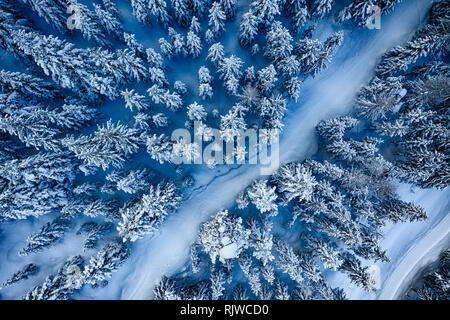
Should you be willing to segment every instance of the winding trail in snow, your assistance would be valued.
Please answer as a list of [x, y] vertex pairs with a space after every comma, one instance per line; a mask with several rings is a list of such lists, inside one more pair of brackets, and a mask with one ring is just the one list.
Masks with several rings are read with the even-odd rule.
[[397, 187], [397, 192], [402, 200], [409, 202], [414, 202], [426, 210], [428, 218], [424, 221], [397, 223], [391, 223], [382, 228], [384, 238], [380, 243], [380, 247], [387, 252], [390, 262], [383, 262], [363, 261], [365, 266], [374, 265], [378, 267], [379, 271], [380, 290], [368, 292], [350, 282], [349, 278], [345, 274], [338, 272], [330, 273], [328, 279], [332, 287], [343, 287], [349, 300], [359, 300], [379, 299], [383, 300], [400, 299], [403, 294], [414, 279], [427, 265], [437, 260], [440, 253], [450, 245], [450, 188], [442, 190], [413, 188], [409, 184], [399, 183]]
[[398, 264], [394, 269], [394, 271], [387, 280], [383, 289], [379, 296], [379, 299], [386, 300], [397, 299], [404, 292], [406, 287], [411, 281], [418, 271], [425, 266], [435, 261], [443, 250], [448, 246], [450, 239], [450, 215], [447, 214], [445, 218], [434, 228], [428, 232], [426, 236], [418, 241], [413, 246], [401, 259]]
[[[303, 97], [286, 115], [287, 122], [280, 144], [280, 162], [300, 160], [316, 151], [316, 142], [314, 138], [314, 127], [319, 121], [338, 115], [348, 113], [351, 109], [354, 96], [360, 86], [369, 81], [379, 57], [388, 49], [406, 41], [418, 27], [431, 3], [427, 1], [413, 0], [399, 4], [391, 15], [382, 18], [381, 30], [373, 31], [365, 30], [346, 33], [344, 43], [330, 68], [322, 73], [319, 77], [305, 81], [303, 91]], [[237, 193], [259, 176], [260, 171], [258, 166], [242, 166], [234, 170], [229, 170], [227, 174], [210, 178], [207, 187], [199, 186], [182, 205], [178, 211], [167, 219], [158, 235], [152, 238], [138, 241], [128, 262], [128, 271], [118, 272], [112, 281], [121, 287], [120, 299], [147, 299], [152, 297], [152, 289], [162, 276], [180, 270], [188, 259], [189, 246], [194, 241], [200, 224], [219, 210], [232, 206]]]
[[[429, 205], [433, 207], [428, 210], [430, 217], [430, 221], [422, 222], [429, 225], [421, 227], [427, 232], [418, 233], [409, 246], [405, 246], [404, 254], [396, 258], [396, 263], [391, 265], [386, 272], [387, 277], [384, 281], [380, 292], [377, 298], [383, 300], [399, 299], [405, 292], [408, 286], [412, 281], [418, 272], [429, 264], [435, 262], [439, 257], [440, 253], [448, 247], [450, 243], [450, 203], [449, 199], [450, 195], [450, 190], [441, 191], [429, 190], [422, 193], [421, 197], [425, 202], [421, 204], [425, 206]], [[396, 232], [395, 227], [386, 237]]]

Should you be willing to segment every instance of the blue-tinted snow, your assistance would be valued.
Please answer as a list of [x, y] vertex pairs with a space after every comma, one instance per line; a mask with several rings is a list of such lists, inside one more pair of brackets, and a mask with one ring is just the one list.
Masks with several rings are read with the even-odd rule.
[[[282, 161], [300, 160], [315, 153], [314, 127], [320, 120], [351, 112], [353, 98], [358, 88], [369, 81], [379, 57], [388, 49], [407, 40], [421, 23], [432, 1], [426, 0], [409, 0], [397, 5], [391, 14], [382, 17], [381, 30], [346, 30], [344, 42], [329, 68], [317, 77], [304, 82], [299, 102], [290, 104], [286, 117], [286, 126], [281, 137], [280, 155]], [[106, 299], [144, 299], [152, 297], [152, 288], [162, 275], [180, 271], [188, 260], [188, 248], [195, 238], [200, 223], [222, 208], [232, 207], [236, 194], [260, 175], [258, 166], [239, 166], [220, 166], [213, 170], [200, 166], [187, 166], [196, 181], [180, 209], [167, 220], [156, 237], [140, 239], [134, 246], [131, 257], [113, 276], [108, 286], [104, 288], [84, 288], [73, 298]], [[448, 218], [450, 191], [435, 191], [423, 190], [412, 192], [408, 186], [402, 186], [399, 191], [403, 199], [415, 201], [426, 209], [429, 216], [427, 221], [386, 227], [386, 240], [380, 244], [387, 250], [391, 259], [391, 264], [380, 264], [384, 288], [382, 292], [368, 294], [351, 284], [344, 275], [330, 272], [329, 277], [333, 286], [339, 285], [345, 289], [349, 298], [394, 298], [408, 279], [405, 273], [412, 274], [419, 258], [428, 256], [431, 260], [437, 247], [447, 240], [450, 227]], [[46, 276], [55, 272], [63, 261], [81, 251], [81, 239], [70, 233], [63, 242], [41, 253], [26, 257], [20, 257], [16, 254], [24, 245], [28, 235], [53, 218], [48, 216], [37, 219], [4, 223], [0, 235], [0, 283], [28, 263], [33, 262], [42, 267], [38, 275], [2, 291], [2, 298], [19, 298], [30, 288], [42, 282]], [[179, 79], [187, 84], [190, 93], [184, 101], [186, 105], [196, 100], [201, 103], [197, 95], [197, 72], [200, 66], [205, 65], [206, 47], [198, 59], [185, 60], [179, 56], [165, 65], [167, 76], [171, 83]], [[158, 39], [167, 36], [158, 25], [151, 26], [139, 24], [132, 14], [129, 0], [119, 0], [118, 4], [125, 31], [136, 34], [136, 39], [146, 47], [152, 47], [159, 52]], [[226, 24], [227, 37], [221, 39], [227, 55], [234, 54], [244, 60], [246, 67], [253, 64], [258, 68], [266, 63], [260, 56], [255, 58], [239, 46], [237, 39], [239, 20], [248, 7], [240, 1], [235, 21]], [[131, 121], [133, 114], [125, 108], [122, 98], [114, 101], [108, 101], [100, 108], [102, 115], [100, 122], [106, 122], [109, 118], [126, 123]], [[133, 168], [140, 167], [153, 168], [171, 177], [177, 178], [172, 166], [161, 166], [155, 162], [142, 150], [126, 165]], [[214, 98], [205, 104], [207, 111], [217, 108], [223, 114], [233, 103], [221, 88], [221, 82], [214, 81]], [[321, 24], [313, 36], [322, 39], [340, 28], [329, 24]], [[185, 112], [170, 114], [172, 123], [168, 130], [184, 126]], [[12, 58], [0, 51], [1, 67], [7, 69], [14, 63]], [[91, 45], [76, 35], [68, 39], [82, 48]], [[33, 17], [33, 21], [42, 29], [54, 33], [41, 19]], [[139, 83], [135, 88], [140, 94], [145, 94], [146, 86]]]

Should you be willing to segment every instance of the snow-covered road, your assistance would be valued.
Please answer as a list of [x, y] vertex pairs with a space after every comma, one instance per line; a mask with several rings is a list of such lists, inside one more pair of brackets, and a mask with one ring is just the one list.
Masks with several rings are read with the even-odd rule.
[[[407, 40], [422, 21], [431, 1], [413, 0], [399, 4], [391, 15], [382, 19], [381, 30], [363, 30], [346, 32], [344, 44], [330, 68], [322, 73], [318, 78], [305, 81], [301, 100], [295, 106], [291, 106], [286, 118], [287, 122], [280, 146], [280, 158], [281, 162], [301, 159], [315, 152], [314, 127], [320, 120], [351, 111], [351, 102], [358, 88], [370, 79], [380, 55], [390, 48]], [[125, 266], [114, 276], [108, 289], [92, 292], [91, 298], [100, 297], [104, 298], [143, 299], [151, 298], [153, 287], [162, 276], [178, 270], [184, 265], [188, 258], [189, 245], [194, 241], [200, 223], [219, 210], [231, 206], [238, 192], [259, 176], [259, 168], [255, 166], [242, 166], [233, 170], [228, 169], [227, 174], [217, 175], [205, 173], [205, 169], [199, 169], [197, 180], [201, 182], [189, 199], [185, 201], [177, 213], [170, 216], [157, 236], [150, 239], [142, 239], [136, 243], [133, 254]]]

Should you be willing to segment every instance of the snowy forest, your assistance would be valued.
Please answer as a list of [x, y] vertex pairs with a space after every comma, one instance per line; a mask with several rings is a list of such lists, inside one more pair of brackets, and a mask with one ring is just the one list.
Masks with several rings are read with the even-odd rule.
[[[450, 65], [450, 0], [0, 0], [0, 300], [154, 299], [159, 300], [239, 300], [450, 299]], [[261, 156], [263, 144], [273, 157], [278, 152], [279, 166], [250, 162]], [[243, 132], [259, 131], [258, 149], [255, 155]], [[173, 137], [179, 129], [200, 137], [200, 141]], [[261, 174], [263, 166], [270, 174]]]

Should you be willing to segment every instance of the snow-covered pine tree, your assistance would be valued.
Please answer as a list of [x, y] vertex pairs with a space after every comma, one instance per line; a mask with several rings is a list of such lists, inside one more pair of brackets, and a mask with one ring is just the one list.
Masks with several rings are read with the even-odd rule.
[[266, 142], [270, 140], [272, 134], [277, 135], [279, 130], [283, 128], [282, 119], [286, 110], [287, 101], [280, 95], [271, 95], [269, 98], [263, 97], [259, 102], [257, 109], [263, 121], [263, 128], [268, 130], [266, 138]]
[[301, 258], [294, 252], [293, 248], [284, 242], [280, 240], [274, 241], [275, 247], [274, 245], [276, 251], [278, 255], [277, 263], [278, 267], [285, 273], [288, 274], [291, 279], [295, 282], [301, 285], [304, 280], [302, 273]]
[[297, 101], [300, 95], [301, 83], [301, 81], [296, 77], [291, 77], [283, 83], [283, 87], [285, 90], [289, 98], [294, 99], [292, 100]]
[[333, 6], [334, 2], [334, 0], [313, 0], [312, 4], [311, 5], [312, 8], [310, 13], [312, 17], [319, 19], [321, 19], [326, 15], [329, 13]]
[[150, 186], [148, 193], [145, 193], [139, 201], [124, 206], [121, 211], [122, 220], [119, 222], [118, 227], [119, 234], [125, 243], [128, 239], [133, 242], [146, 235], [150, 235], [157, 231], [166, 218], [168, 214], [177, 208], [181, 199], [174, 184], [169, 182], [167, 183], [160, 183], [155, 186]]
[[109, 242], [104, 248], [97, 253], [97, 256], [91, 257], [89, 264], [85, 266], [82, 275], [83, 282], [94, 287], [100, 285], [104, 286], [108, 283], [107, 279], [111, 277], [113, 272], [116, 271], [119, 266], [123, 264], [125, 260], [129, 257], [129, 248], [127, 244], [117, 240]]
[[368, 18], [373, 14], [372, 10], [368, 10], [374, 5], [376, 5], [379, 7], [382, 14], [389, 12], [393, 8], [396, 3], [400, 2], [400, 0], [380, 0], [375, 2], [366, 0], [355, 0], [341, 10], [338, 15], [337, 20], [340, 23], [345, 23], [349, 21], [357, 26], [362, 26], [366, 25]]
[[341, 266], [340, 265], [340, 270], [348, 274], [351, 281], [357, 285], [368, 291], [374, 290], [371, 277], [367, 269], [369, 268], [361, 266], [361, 261], [350, 253], [346, 252], [342, 254], [342, 258], [343, 262]]
[[55, 274], [48, 276], [42, 284], [35, 287], [26, 293], [23, 299], [26, 300], [67, 300], [74, 291], [82, 287], [81, 269], [85, 260], [80, 256], [74, 256], [76, 257], [69, 258]]
[[304, 7], [306, 7], [306, 1], [304, 0], [287, 0], [282, 2], [282, 6], [288, 16], [290, 16], [294, 15], [300, 10]]
[[245, 131], [247, 127], [244, 117], [246, 108], [239, 104], [236, 104], [230, 109], [226, 115], [221, 116], [220, 123], [220, 127], [222, 138], [227, 142], [234, 141], [233, 139], [240, 136], [241, 131]]
[[114, 230], [114, 223], [108, 222], [103, 224], [99, 224], [94, 222], [85, 222], [80, 228], [77, 232], [77, 236], [81, 234], [85, 236], [83, 243], [83, 251], [89, 250], [97, 247], [98, 243], [106, 238], [107, 234]]
[[219, 78], [224, 80], [224, 84], [229, 94], [233, 95], [237, 94], [237, 90], [239, 86], [239, 81], [242, 75], [242, 71], [241, 69], [243, 64], [242, 60], [234, 55], [229, 56], [231, 57], [225, 57], [220, 61], [218, 66]]
[[211, 84], [209, 83], [200, 83], [199, 88], [199, 96], [204, 100], [212, 98], [213, 94], [213, 90]]
[[243, 15], [242, 20], [240, 24], [239, 35], [239, 41], [241, 45], [245, 47], [246, 46], [251, 44], [258, 33], [258, 25], [259, 23], [257, 18], [252, 12], [251, 10]]
[[303, 27], [305, 24], [308, 18], [308, 14], [309, 14], [307, 9], [305, 5], [299, 9], [290, 19], [290, 23], [292, 28], [292, 31], [291, 29], [293, 35], [297, 35]]
[[149, 13], [148, 0], [131, 0], [131, 5], [133, 10], [133, 14], [139, 22], [144, 23], [149, 22]]
[[106, 176], [106, 180], [115, 183], [117, 189], [127, 193], [132, 194], [138, 193], [148, 188], [149, 186], [149, 174], [145, 168], [141, 170], [129, 170], [126, 174], [122, 174], [116, 171], [111, 173]]
[[278, 61], [277, 66], [277, 67], [281, 74], [287, 78], [296, 76], [299, 74], [300, 70], [300, 63], [295, 55], [291, 55]]
[[233, 216], [226, 210], [218, 212], [214, 217], [202, 224], [196, 243], [200, 246], [202, 251], [209, 255], [212, 263], [215, 264], [218, 257], [220, 262], [225, 263], [226, 260], [237, 258], [242, 251], [247, 248], [250, 231], [245, 229], [242, 223], [242, 218]]
[[26, 109], [16, 109], [9, 113], [5, 112], [4, 116], [0, 120], [0, 131], [16, 137], [25, 144], [26, 147], [34, 147], [38, 150], [42, 148], [46, 150], [59, 151], [59, 146], [58, 135], [61, 135], [61, 130], [50, 125], [46, 110], [33, 110], [33, 108], [28, 108]]
[[196, 58], [201, 54], [202, 48], [201, 40], [199, 36], [195, 33], [191, 31], [190, 30], [187, 34], [187, 38], [186, 43], [188, 54], [195, 58]]
[[223, 45], [219, 42], [212, 44], [208, 50], [208, 52], [207, 59], [217, 66], [221, 63], [223, 59], [225, 54]]
[[210, 281], [206, 280], [200, 280], [202, 281], [195, 282], [195, 283], [188, 286], [183, 287], [183, 289], [178, 291], [182, 294], [182, 299], [185, 300], [211, 300], [212, 298], [211, 285]]
[[172, 7], [174, 11], [175, 19], [178, 24], [184, 27], [188, 25], [191, 20], [192, 14], [190, 10], [188, 8], [188, 1], [186, 0], [170, 0]]
[[342, 44], [344, 33], [341, 31], [339, 31], [330, 36], [323, 44], [323, 49], [321, 53], [318, 58], [313, 65], [309, 66], [307, 73], [313, 76], [315, 76], [323, 70], [327, 68], [327, 63], [331, 62], [332, 58], [336, 51], [338, 47]]
[[[95, 13], [90, 10], [87, 6], [81, 3], [76, 0], [69, 0], [69, 5], [76, 8], [77, 12], [77, 19], [79, 19], [78, 25], [82, 36], [88, 40], [93, 40], [97, 45], [103, 46], [109, 43], [107, 35], [108, 33], [101, 21]], [[63, 3], [63, 1], [58, 0], [59, 3]], [[63, 14], [63, 17], [67, 17], [67, 15]]]
[[[145, 66], [142, 59], [129, 49], [119, 50], [121, 49], [115, 51], [114, 58], [117, 60], [112, 60], [110, 68], [116, 68], [119, 70], [119, 74], [114, 76], [117, 80], [115, 81], [121, 82], [120, 73], [124, 74], [122, 77], [124, 82], [140, 81], [147, 78], [148, 74], [147, 68]], [[115, 70], [110, 70], [113, 72]], [[97, 61], [101, 61], [100, 59]]]
[[[52, 84], [42, 79], [24, 73], [7, 71], [5, 70], [0, 70], [0, 92], [8, 96], [7, 101], [16, 105], [31, 105], [40, 102], [51, 100], [60, 94], [60, 90]], [[14, 94], [14, 99], [11, 98]]]
[[316, 238], [316, 237], [308, 233], [304, 238], [307, 248], [311, 251], [312, 255], [318, 258], [322, 263], [325, 268], [334, 270], [335, 271], [340, 267], [343, 262], [341, 257], [340, 252], [333, 242], [326, 241], [320, 238]]
[[67, 31], [66, 22], [67, 18], [66, 12], [69, 5], [67, 2], [60, 0], [43, 0], [39, 1], [35, 0], [20, 0], [24, 3], [37, 13], [38, 16], [42, 18], [48, 23], [56, 28], [58, 31], [63, 32]]
[[150, 67], [162, 68], [163, 64], [163, 58], [160, 53], [158, 53], [152, 48], [147, 48], [146, 50], [147, 62], [152, 66]]
[[234, 17], [235, 13], [235, 8], [237, 0], [219, 0], [221, 6], [228, 20], [232, 19]]
[[168, 118], [162, 113], [158, 113], [152, 116], [152, 123], [157, 127], [167, 127], [169, 122]]
[[92, 196], [86, 197], [75, 197], [69, 200], [62, 210], [62, 213], [72, 216], [81, 215], [85, 215], [89, 217], [94, 218], [98, 216], [105, 216], [105, 220], [117, 220], [117, 212], [120, 205], [117, 200], [111, 200], [103, 199]]
[[135, 110], [140, 111], [147, 110], [150, 106], [148, 100], [146, 97], [139, 94], [134, 91], [134, 89], [129, 90], [125, 88], [125, 90], [120, 92], [125, 101], [125, 107], [131, 110], [131, 111], [135, 111], [132, 109], [137, 109]]
[[154, 67], [150, 67], [149, 70], [149, 80], [153, 83], [160, 87], [163, 87], [168, 85], [169, 83], [164, 73], [163, 69]]
[[443, 55], [448, 51], [449, 41], [449, 36], [447, 31], [449, 27], [450, 22], [448, 18], [449, 10], [447, 1], [444, 0], [435, 2], [430, 10], [430, 19], [428, 24], [416, 32], [410, 41], [403, 46], [397, 46], [386, 52], [383, 56], [380, 63], [376, 66], [376, 72], [378, 76], [383, 77], [395, 74], [400, 71], [406, 71], [410, 65], [419, 59], [433, 53], [438, 56]]
[[278, 80], [277, 76], [276, 78], [277, 73], [273, 64], [270, 64], [270, 65], [258, 71], [256, 76], [257, 86], [260, 92], [265, 95], [269, 94], [275, 86], [275, 84]]
[[[51, 36], [43, 36], [37, 33], [21, 31], [13, 31], [13, 41], [24, 54], [30, 56], [43, 70], [46, 75], [50, 75], [52, 79], [65, 88], [84, 89], [91, 93], [94, 89], [88, 84], [87, 80], [90, 68], [86, 53], [79, 49], [75, 49], [74, 46], [55, 37]], [[51, 64], [52, 68], [48, 68]]]
[[275, 283], [275, 297], [273, 297], [277, 300], [290, 300], [290, 295], [288, 286], [283, 283], [279, 280], [277, 278], [277, 281]]
[[180, 80], [176, 80], [173, 85], [175, 92], [182, 96], [186, 95], [186, 94], [188, 91], [188, 89], [186, 84]]
[[271, 25], [276, 15], [280, 14], [280, 0], [254, 0], [251, 4], [251, 9], [254, 15], [257, 17], [262, 28], [266, 28]]
[[298, 40], [295, 44], [293, 48], [293, 53], [297, 56], [299, 61], [300, 61], [301, 69], [303, 73], [307, 74], [309, 71], [315, 64], [319, 58], [321, 53], [322, 53], [323, 47], [322, 43], [318, 40], [314, 40], [307, 38], [303, 38]]
[[[262, 224], [257, 223], [254, 219], [249, 222], [249, 228], [251, 232], [249, 238], [249, 247], [253, 248], [253, 255], [256, 259], [260, 260], [263, 266], [271, 265], [274, 258], [272, 251], [273, 246], [272, 223], [264, 219]], [[270, 278], [274, 278], [273, 271], [273, 267], [271, 268], [265, 268], [266, 270], [272, 268]], [[266, 281], [269, 277], [263, 275]]]
[[101, 166], [105, 171], [111, 164], [115, 167], [120, 167], [126, 156], [129, 156], [137, 151], [141, 142], [141, 137], [138, 136], [138, 130], [123, 125], [119, 122], [114, 125], [110, 119], [105, 126], [99, 126], [93, 135], [87, 136], [80, 136], [77, 138], [71, 136], [63, 140], [63, 144], [81, 160], [90, 165]]
[[167, 4], [165, 0], [147, 0], [147, 2], [146, 6], [148, 9], [151, 16], [156, 17], [157, 21], [164, 27], [166, 27], [171, 23], [172, 19], [170, 15], [167, 10]]
[[[197, 17], [195, 16], [193, 16], [191, 20], [190, 26], [188, 30], [194, 33], [198, 36], [200, 37], [201, 33], [201, 26]], [[197, 2], [201, 2], [201, 0], [200, 1]]]
[[422, 64], [413, 66], [411, 69], [410, 76], [414, 79], [419, 78], [423, 78], [439, 76], [448, 77], [450, 76], [450, 66], [441, 61], [429, 61], [431, 62], [426, 62]]
[[209, 17], [208, 15], [209, 20], [208, 24], [209, 28], [212, 32], [215, 38], [219, 37], [221, 31], [225, 30], [225, 24], [226, 16], [221, 6], [220, 1], [214, 1], [209, 11]]
[[187, 115], [190, 121], [201, 121], [205, 119], [207, 114], [203, 106], [199, 104], [196, 101], [188, 106]]
[[208, 28], [205, 33], [205, 40], [207, 44], [212, 44], [216, 39], [216, 38], [212, 30]]
[[358, 119], [347, 116], [341, 116], [343, 117], [332, 118], [328, 120], [321, 121], [316, 127], [317, 132], [321, 137], [327, 141], [339, 140], [343, 139], [345, 131], [353, 127], [358, 123]]
[[261, 274], [259, 270], [255, 265], [250, 255], [244, 252], [239, 258], [238, 262], [241, 269], [247, 279], [252, 292], [256, 298], [260, 297], [262, 290]]
[[258, 109], [258, 105], [261, 99], [261, 96], [258, 90], [253, 84], [249, 83], [243, 88], [243, 89], [241, 94], [238, 95], [240, 103], [246, 107], [250, 110]]
[[413, 203], [405, 202], [401, 200], [393, 198], [388, 198], [382, 202], [382, 204], [377, 210], [380, 214], [386, 217], [395, 222], [402, 221], [409, 221], [409, 222], [425, 220], [427, 217], [426, 212], [422, 208], [417, 205]]
[[53, 245], [62, 239], [66, 232], [71, 228], [72, 224], [71, 219], [65, 216], [61, 216], [50, 222], [46, 224], [37, 232], [31, 234], [28, 238], [26, 247], [22, 249], [19, 253], [19, 255], [26, 255], [38, 252], [43, 250]]
[[311, 254], [307, 252], [303, 251], [299, 253], [300, 263], [300, 265], [302, 269], [303, 275], [314, 284], [318, 283], [319, 281], [323, 279], [323, 277], [318, 268]]
[[5, 0], [0, 3], [0, 47], [8, 52], [13, 54], [17, 58], [22, 59], [27, 62], [30, 62], [30, 60], [17, 46], [14, 40], [13, 32], [18, 30], [31, 31], [36, 31], [31, 25], [24, 17], [17, 7], [16, 3], [11, 0]]
[[385, 118], [387, 113], [394, 113], [398, 108], [399, 101], [406, 92], [402, 83], [403, 77], [389, 77], [385, 80], [382, 80], [377, 77], [374, 77], [369, 84], [363, 87], [358, 93], [356, 101], [356, 107], [358, 110], [359, 114], [373, 121], [381, 118]]
[[[116, 39], [121, 40], [123, 36], [123, 29], [120, 21], [119, 21], [117, 13], [110, 10], [105, 10], [100, 6], [96, 4], [93, 4], [95, 11], [95, 13], [99, 19], [99, 23], [109, 36], [110, 35], [114, 36]], [[117, 10], [114, 3], [110, 3], [116, 11]]]
[[274, 62], [290, 56], [293, 49], [293, 47], [291, 43], [293, 39], [288, 30], [282, 26], [281, 22], [277, 21], [273, 22], [270, 28], [266, 35], [266, 40], [265, 55], [274, 61]]
[[163, 276], [161, 280], [158, 283], [153, 290], [155, 300], [179, 300], [182, 298], [178, 295], [180, 290], [176, 287], [176, 283], [171, 279], [165, 276]]
[[36, 275], [39, 271], [40, 268], [36, 265], [32, 263], [30, 263], [17, 272], [15, 273], [1, 285], [0, 286], [0, 290], [5, 288], [22, 280], [28, 279], [31, 276]]
[[176, 111], [182, 107], [182, 99], [180, 95], [176, 92], [171, 92], [162, 88], [156, 84], [147, 90], [147, 91], [152, 100], [156, 104], [162, 104], [167, 108], [172, 111]]
[[176, 55], [183, 54], [181, 55], [186, 56], [188, 53], [185, 38], [183, 35], [177, 32], [171, 27], [168, 28], [169, 35], [171, 39], [171, 43], [173, 47], [174, 53]]
[[247, 208], [250, 202], [249, 201], [248, 195], [245, 189], [244, 191], [239, 192], [236, 198], [236, 202], [238, 209], [243, 209]]
[[52, 36], [45, 36], [35, 32], [28, 32], [21, 30], [12, 32], [14, 43], [21, 52], [32, 59], [44, 72], [60, 85], [64, 88], [74, 89], [88, 94], [87, 98], [92, 99], [92, 95], [101, 94], [113, 98], [118, 95], [119, 84], [124, 82], [128, 76], [138, 80], [146, 74], [146, 70], [141, 59], [137, 57], [129, 50], [117, 50], [113, 53], [103, 49], [76, 49], [72, 44]]
[[125, 32], [123, 34], [123, 40], [124, 38], [126, 44], [130, 50], [131, 50], [138, 56], [143, 57], [141, 58], [145, 57], [146, 53], [144, 48], [142, 44], [139, 43], [136, 39], [136, 38], [135, 34], [132, 34]]
[[272, 187], [267, 185], [267, 180], [256, 180], [249, 188], [247, 191], [248, 196], [250, 200], [257, 208], [262, 214], [266, 214], [270, 216], [275, 216], [278, 212], [278, 207], [276, 203], [277, 197], [275, 191], [276, 187]]
[[9, 160], [2, 163], [0, 167], [0, 178], [2, 189], [0, 196], [0, 219], [24, 219], [30, 216], [38, 216], [61, 210], [62, 207], [67, 203], [67, 199], [71, 193], [71, 189], [76, 176], [76, 168], [77, 162], [70, 156], [64, 153], [39, 153], [32, 156]]
[[119, 15], [119, 11], [116, 4], [111, 0], [102, 0], [102, 3], [106, 11], [107, 11], [111, 14], [115, 16], [117, 16]]
[[165, 162], [172, 162], [172, 155], [173, 143], [170, 139], [170, 137], [165, 136], [164, 134], [158, 135], [154, 134], [153, 136], [149, 136], [146, 141], [147, 151], [151, 157], [153, 159], [157, 161], [161, 164]]
[[198, 73], [198, 78], [200, 83], [211, 83], [212, 81], [212, 77], [208, 68], [204, 66], [203, 66], [199, 68]]
[[394, 118], [375, 125], [377, 132], [387, 137], [388, 142], [393, 143], [395, 156], [394, 163], [396, 167], [397, 178], [416, 184], [422, 187], [432, 187], [442, 189], [450, 184], [450, 172], [448, 164], [447, 139], [448, 134], [447, 125], [449, 117], [445, 109], [450, 98], [447, 93], [449, 85], [448, 79], [443, 77], [429, 77], [425, 80], [418, 80], [407, 83], [408, 94], [403, 98], [405, 106]]
[[290, 201], [296, 197], [299, 201], [305, 200], [308, 201], [312, 197], [317, 181], [308, 169], [300, 163], [290, 163], [280, 167], [276, 174], [272, 178], [273, 182], [277, 187], [277, 193], [279, 194], [282, 201], [285, 206]]
[[249, 299], [246, 288], [241, 284], [237, 284], [233, 289], [231, 299], [234, 300], [247, 300]]
[[158, 41], [160, 46], [161, 53], [166, 57], [170, 59], [171, 58], [173, 57], [174, 53], [173, 45], [165, 39], [164, 38], [160, 38]]
[[225, 275], [224, 271], [220, 268], [215, 268], [211, 273], [210, 280], [211, 286], [210, 284], [211, 290], [211, 299], [214, 300], [219, 300], [224, 294], [225, 289], [224, 285], [226, 281], [225, 280]]

